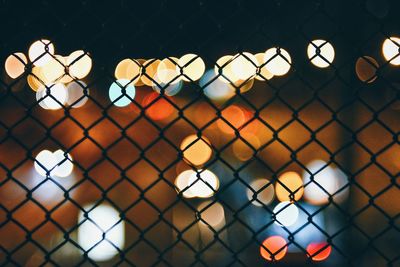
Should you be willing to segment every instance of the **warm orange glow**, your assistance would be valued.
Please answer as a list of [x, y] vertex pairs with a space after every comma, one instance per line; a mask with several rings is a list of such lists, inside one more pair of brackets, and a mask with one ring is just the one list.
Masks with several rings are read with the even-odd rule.
[[142, 64], [143, 71], [145, 72], [140, 78], [143, 83], [148, 86], [153, 86], [153, 82], [155, 81], [155, 76], [157, 72], [158, 65], [159, 65], [161, 61], [158, 59], [149, 59]]
[[33, 91], [37, 91], [40, 88], [45, 85], [45, 79], [42, 70], [42, 68], [36, 66], [32, 68], [31, 73], [32, 74], [28, 75], [27, 80], [28, 84]]
[[376, 74], [377, 70], [379, 66], [378, 62], [373, 58], [368, 56], [364, 56], [357, 59], [355, 69], [358, 77], [362, 82], [371, 83], [375, 81], [377, 77]]
[[[157, 121], [162, 120], [167, 118], [174, 112], [174, 108], [171, 103], [166, 100], [167, 96], [161, 97], [158, 93], [154, 92], [152, 92], [144, 98], [142, 103], [143, 107], [147, 107], [145, 111], [147, 116], [148, 116], [153, 120]], [[152, 105], [148, 107], [147, 106], [151, 104]], [[157, 99], [156, 101], [154, 100]], [[155, 101], [154, 103], [152, 102]]]
[[8, 57], [7, 58], [5, 62], [5, 68], [7, 75], [13, 79], [17, 78], [25, 72], [25, 65], [27, 64], [27, 60], [26, 56], [22, 53], [14, 53]]
[[128, 58], [119, 62], [115, 70], [114, 74], [116, 79], [121, 79], [132, 80], [134, 85], [140, 78], [141, 68], [141, 67], [140, 63], [136, 60]]
[[179, 82], [181, 78], [179, 73], [177, 70], [178, 58], [174, 57], [169, 57], [164, 59], [158, 64], [156, 78], [157, 83], [171, 84], [175, 84]]
[[250, 132], [241, 132], [241, 136], [245, 141], [241, 140], [243, 139], [238, 139], [234, 142], [232, 147], [234, 155], [240, 160], [242, 161], [246, 161], [252, 158], [255, 153], [255, 149], [256, 151], [261, 145], [260, 141], [257, 136]]
[[78, 50], [73, 52], [69, 55], [67, 59], [67, 63], [69, 67], [69, 72], [72, 77], [76, 78], [81, 79], [87, 76], [89, 73], [92, 67], [92, 60], [88, 54], [82, 50]]
[[286, 254], [287, 252], [287, 243], [285, 239], [283, 237], [279, 236], [273, 236], [269, 237], [263, 241], [262, 246], [260, 246], [260, 253], [263, 258], [269, 261], [278, 260], [282, 259]]
[[220, 203], [216, 202], [212, 204], [210, 203], [213, 201], [205, 201], [199, 205], [197, 209], [200, 213], [202, 220], [198, 222], [205, 225], [209, 224], [209, 225], [215, 228], [219, 228], [224, 225], [225, 219], [224, 209], [223, 207]]
[[218, 59], [214, 68], [214, 70], [216, 74], [220, 80], [226, 83], [234, 83], [236, 82], [241, 79], [233, 72], [232, 67], [233, 63], [233, 59], [234, 57], [230, 55], [226, 55]]
[[219, 129], [225, 133], [229, 134], [233, 134], [235, 131], [235, 129], [239, 129], [246, 121], [246, 115], [243, 109], [236, 105], [231, 105], [222, 111], [221, 113], [224, 120], [220, 119], [217, 121], [217, 125]]
[[182, 79], [187, 82], [191, 81], [195, 81], [201, 78], [205, 71], [205, 64], [201, 57], [195, 54], [186, 54], [179, 59], [177, 67], [177, 71], [180, 75], [181, 71], [181, 67], [182, 69]]
[[188, 161], [193, 164], [198, 166], [203, 164], [209, 160], [212, 154], [212, 149], [211, 149], [209, 140], [203, 136], [202, 135], [201, 139], [195, 135], [191, 135], [187, 137], [182, 141], [180, 148], [183, 152], [183, 157]]
[[[279, 182], [276, 182], [276, 187], [275, 189], [277, 198], [281, 201], [289, 201], [291, 200], [290, 195], [295, 192], [294, 196], [294, 200], [299, 200], [302, 196], [304, 192], [303, 183], [301, 176], [298, 173], [290, 171], [292, 172], [286, 172], [279, 177]], [[292, 195], [292, 199], [293, 199], [293, 195]]]
[[324, 242], [319, 242], [321, 243], [311, 243], [307, 246], [307, 250], [306, 248], [308, 255], [306, 256], [311, 257], [311, 259], [314, 261], [322, 261], [326, 259], [330, 256], [331, 252], [331, 247], [328, 243]]

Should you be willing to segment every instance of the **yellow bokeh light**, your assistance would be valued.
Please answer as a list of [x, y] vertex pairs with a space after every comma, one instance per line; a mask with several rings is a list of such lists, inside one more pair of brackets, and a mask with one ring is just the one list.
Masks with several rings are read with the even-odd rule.
[[65, 74], [66, 59], [64, 57], [57, 55], [54, 56], [54, 57], [50, 59], [48, 63], [41, 67], [41, 71], [44, 79], [44, 81], [47, 85], [49, 83], [60, 82], [67, 83], [72, 81], [72, 78], [68, 75]]
[[237, 55], [233, 58], [232, 65], [232, 71], [236, 77], [240, 79], [245, 81], [255, 76], [256, 75], [258, 62], [255, 56], [252, 54], [248, 52], [244, 52]]
[[311, 61], [312, 64], [320, 68], [325, 68], [330, 66], [333, 61], [335, 56], [335, 52], [333, 46], [328, 42], [324, 40], [314, 40], [308, 45], [307, 49], [307, 53], [308, 57]]
[[120, 61], [116, 67], [114, 75], [117, 80], [120, 79], [125, 79], [130, 81], [134, 84], [136, 84], [136, 82], [140, 80], [141, 69], [141, 65], [137, 60], [128, 58], [121, 61]]
[[135, 82], [135, 86], [143, 86], [144, 84], [141, 78], [142, 77], [143, 65], [147, 60], [145, 59], [136, 59], [136, 61], [140, 64], [140, 68], [141, 70], [139, 79]]
[[[257, 179], [250, 183], [251, 190], [250, 188], [247, 189], [246, 194], [249, 201], [254, 205], [259, 207], [270, 204], [274, 198], [274, 188], [270, 181], [266, 179]], [[257, 197], [254, 201], [253, 199], [254, 195]]]
[[55, 51], [53, 43], [51, 43], [51, 41], [45, 39], [41, 39], [41, 40], [34, 42], [30, 47], [28, 53], [30, 61], [36, 66], [42, 66], [49, 62], [52, 57], [53, 56]]
[[210, 146], [210, 143], [208, 139], [204, 137], [201, 137], [201, 139], [195, 135], [190, 135], [183, 140], [180, 146], [180, 148], [183, 152], [183, 156], [185, 160], [189, 161], [192, 164], [197, 166], [206, 163], [210, 158], [212, 154], [212, 150]]
[[177, 69], [178, 58], [174, 57], [169, 57], [164, 59], [158, 64], [157, 69], [157, 75], [156, 73], [158, 83], [169, 84], [175, 84], [179, 82], [181, 80], [180, 75]]
[[192, 81], [196, 81], [201, 78], [205, 71], [205, 64], [201, 57], [195, 54], [187, 54], [183, 56], [178, 60], [178, 64], [176, 67], [176, 71], [181, 74], [181, 67], [182, 69], [182, 79], [187, 82]]
[[303, 182], [301, 177], [298, 173], [291, 171], [290, 172], [286, 172], [281, 175], [276, 183], [275, 188], [277, 198], [281, 201], [298, 200], [303, 196], [304, 191]]
[[212, 203], [212, 201], [205, 201], [199, 205], [197, 209], [202, 220], [198, 221], [202, 224], [207, 225], [207, 224], [215, 228], [213, 229], [222, 227], [225, 222], [225, 215], [223, 206], [219, 203], [218, 202]]
[[255, 57], [257, 61], [257, 68], [258, 66], [257, 74], [255, 77], [255, 79], [262, 81], [269, 80], [275, 76], [270, 72], [269, 72], [265, 65], [266, 62], [263, 60], [265, 60], [264, 55], [266, 54], [262, 53], [259, 53], [255, 55]]
[[198, 173], [196, 172], [190, 175], [188, 182], [189, 184], [191, 193], [197, 197], [202, 198], [206, 198], [210, 197], [215, 194], [219, 187], [219, 180], [217, 176], [212, 172], [208, 170], [199, 170]]
[[14, 79], [22, 75], [25, 71], [25, 65], [27, 64], [27, 60], [26, 56], [22, 53], [17, 52], [19, 53], [13, 53], [12, 55], [8, 56], [5, 62], [5, 70], [8, 76]]
[[284, 49], [275, 47], [276, 48], [271, 48], [266, 51], [264, 55], [265, 68], [271, 73], [276, 76], [280, 76], [284, 75], [290, 70], [292, 61], [290, 56], [288, 52]]
[[78, 50], [73, 52], [69, 55], [67, 59], [67, 63], [69, 68], [69, 74], [73, 77], [79, 79], [86, 77], [89, 73], [92, 67], [92, 60], [89, 55], [82, 50]]
[[385, 59], [391, 64], [396, 66], [400, 65], [400, 52], [399, 54], [400, 48], [400, 38], [396, 37], [390, 37], [384, 41], [382, 48], [382, 52]]
[[357, 59], [355, 69], [358, 78], [363, 82], [370, 83], [374, 82], [377, 78], [377, 70], [379, 66], [378, 62], [373, 58], [368, 56], [364, 56]]
[[227, 55], [218, 59], [214, 68], [216, 74], [220, 80], [226, 83], [234, 83], [240, 80], [240, 78], [236, 76], [232, 69], [233, 56], [229, 55]]
[[33, 91], [38, 91], [39, 89], [40, 88], [44, 86], [46, 80], [42, 71], [42, 68], [40, 67], [34, 66], [36, 67], [33, 67], [30, 74], [28, 75], [27, 80], [28, 84]]
[[142, 67], [144, 72], [141, 77], [141, 81], [146, 85], [149, 86], [153, 86], [154, 82], [156, 78], [157, 68], [161, 61], [158, 59], [149, 59], [142, 64]]
[[238, 139], [234, 142], [232, 147], [234, 155], [240, 160], [242, 161], [246, 161], [252, 158], [256, 152], [256, 151], [261, 145], [260, 141], [258, 137], [252, 133], [248, 132], [241, 132], [241, 135], [242, 139]]
[[[176, 177], [174, 185], [177, 187], [177, 191], [180, 192], [182, 191], [184, 192], [182, 193], [183, 197], [187, 198], [191, 198], [196, 197], [190, 190], [191, 189], [186, 187], [188, 187], [189, 185], [189, 179], [191, 175], [196, 174], [196, 172], [192, 170], [186, 170], [182, 172]], [[188, 188], [185, 191], [183, 191], [185, 188]]]

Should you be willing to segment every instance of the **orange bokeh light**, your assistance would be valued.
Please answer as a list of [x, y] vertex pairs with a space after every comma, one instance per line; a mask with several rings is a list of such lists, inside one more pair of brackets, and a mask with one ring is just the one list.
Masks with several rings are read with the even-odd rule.
[[244, 109], [236, 105], [231, 105], [222, 111], [221, 114], [224, 119], [224, 120], [220, 119], [217, 121], [217, 125], [220, 130], [225, 133], [230, 134], [234, 134], [235, 130], [235, 129], [239, 129], [248, 120], [248, 116], [246, 114]]
[[[147, 107], [146, 109], [146, 115], [150, 117], [151, 119], [156, 121], [163, 120], [169, 117], [174, 112], [174, 108], [172, 104], [168, 101], [166, 100], [167, 96], [162, 97], [156, 100], [154, 100], [160, 96], [157, 92], [153, 92], [149, 94], [143, 99], [142, 105], [143, 107]], [[152, 105], [148, 107], [147, 106], [151, 104]], [[155, 101], [154, 103], [152, 102]]]
[[262, 246], [260, 246], [260, 253], [263, 258], [269, 261], [273, 261], [274, 260], [276, 261], [281, 259], [286, 255], [287, 251], [287, 243], [285, 239], [283, 237], [279, 236], [273, 236], [269, 237], [263, 241]]
[[275, 189], [277, 197], [280, 201], [292, 201], [291, 196], [296, 201], [300, 199], [303, 195], [304, 191], [303, 185], [303, 181], [301, 177], [297, 172], [290, 171], [282, 174], [278, 179], [279, 180], [276, 184]]
[[310, 243], [307, 247], [306, 249], [309, 257], [314, 261], [322, 261], [328, 258], [331, 253], [331, 247], [328, 243], [324, 242], [321, 242], [317, 243]]

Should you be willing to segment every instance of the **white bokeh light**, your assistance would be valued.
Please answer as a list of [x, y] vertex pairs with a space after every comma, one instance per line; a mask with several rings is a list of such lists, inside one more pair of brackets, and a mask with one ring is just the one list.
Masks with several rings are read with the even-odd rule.
[[290, 56], [288, 52], [285, 50], [281, 48], [270, 48], [265, 52], [264, 56], [265, 68], [272, 74], [276, 76], [280, 76], [284, 75], [290, 70], [292, 61]]
[[36, 92], [36, 99], [41, 107], [45, 109], [56, 110], [62, 108], [66, 101], [68, 96], [68, 93], [66, 87], [61, 83], [55, 83], [57, 84], [53, 84], [46, 86], [47, 87], [43, 86]]
[[120, 107], [124, 107], [130, 104], [132, 100], [135, 96], [136, 94], [136, 90], [134, 86], [130, 80], [124, 79], [120, 79], [115, 82], [112, 83], [109, 89], [109, 97], [115, 106]]
[[69, 105], [73, 108], [77, 108], [81, 107], [88, 101], [89, 89], [88, 87], [87, 89], [87, 84], [81, 81], [73, 81], [67, 85], [68, 96], [67, 103]]
[[203, 88], [204, 92], [205, 95], [210, 99], [216, 101], [224, 101], [229, 99], [235, 95], [235, 91], [234, 87], [218, 78], [217, 77], [214, 70], [208, 70], [202, 77], [199, 82], [199, 85]]
[[[250, 186], [253, 190], [253, 191], [248, 188], [247, 187], [246, 193], [248, 200], [254, 205], [259, 207], [270, 204], [274, 198], [274, 187], [269, 180], [265, 179], [258, 179], [252, 182], [251, 181]], [[253, 201], [253, 195], [256, 194], [257, 199]]]
[[[78, 243], [85, 251], [89, 251], [88, 257], [96, 261], [105, 261], [109, 260], [119, 253], [118, 249], [122, 249], [125, 242], [125, 226], [124, 221], [121, 221], [118, 211], [111, 206], [102, 204], [103, 205], [97, 206], [93, 210], [91, 205], [83, 207], [85, 211], [89, 211], [88, 216], [89, 219], [85, 219], [84, 213], [81, 211], [79, 215], [78, 223], [84, 222], [78, 227]], [[103, 234], [105, 235], [103, 240]]]
[[384, 41], [382, 48], [382, 52], [384, 56], [384, 57], [390, 64], [395, 65], [395, 66], [400, 65], [400, 38], [396, 37], [390, 37]]
[[46, 176], [48, 172], [48, 174], [52, 176], [62, 177], [66, 177], [70, 175], [73, 171], [73, 167], [72, 158], [70, 154], [66, 153], [66, 157], [64, 152], [60, 148], [58, 151], [52, 152], [48, 150], [41, 150], [35, 158], [34, 167], [38, 174], [42, 176]]
[[244, 81], [249, 79], [255, 76], [256, 75], [258, 62], [256, 58], [253, 54], [246, 52], [241, 53], [236, 56], [235, 56], [232, 62], [232, 71], [235, 75], [235, 76]]
[[34, 167], [37, 172], [42, 176], [46, 176], [47, 173], [51, 174], [51, 172], [55, 167], [57, 163], [56, 158], [52, 152], [48, 150], [42, 150], [35, 158]]
[[[182, 191], [183, 193], [182, 192], [183, 197], [188, 198], [192, 198], [197, 196], [191, 192], [190, 188], [188, 188], [187, 187], [189, 186], [189, 179], [191, 175], [196, 174], [196, 172], [192, 170], [185, 170], [176, 177], [175, 181], [175, 185], [177, 188], [178, 192]], [[187, 188], [186, 190], [184, 191], [185, 188]]]
[[207, 198], [212, 196], [218, 189], [219, 185], [219, 181], [216, 175], [212, 172], [208, 170], [199, 170], [197, 174], [197, 172], [191, 174], [188, 181], [190, 188], [191, 194], [195, 195], [196, 197], [203, 198]]
[[72, 172], [73, 168], [72, 158], [70, 154], [66, 153], [66, 156], [64, 152], [65, 151], [63, 151], [59, 149], [52, 154], [55, 158], [57, 166], [54, 170], [54, 175], [58, 176], [59, 177], [65, 177], [69, 176]]
[[[314, 40], [308, 45], [307, 49], [307, 53], [308, 57], [311, 61], [312, 64], [320, 68], [325, 68], [330, 66], [333, 61], [335, 57], [335, 52], [333, 46], [328, 42], [324, 40]], [[318, 52], [319, 49], [319, 54]]]
[[283, 201], [284, 202], [280, 202], [278, 205], [277, 204], [273, 210], [274, 216], [275, 214], [276, 223], [287, 227], [292, 225], [297, 221], [299, 213], [298, 208], [294, 205], [296, 204], [292, 204], [288, 201]]
[[32, 44], [29, 49], [28, 54], [30, 61], [36, 66], [42, 66], [48, 63], [51, 59], [54, 54], [55, 51], [53, 43], [51, 43], [51, 41], [44, 39], [37, 41]]

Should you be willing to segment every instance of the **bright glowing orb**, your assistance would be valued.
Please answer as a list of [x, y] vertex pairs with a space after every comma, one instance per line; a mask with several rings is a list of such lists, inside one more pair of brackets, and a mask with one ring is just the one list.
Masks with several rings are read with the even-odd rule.
[[396, 66], [400, 65], [400, 52], [399, 54], [400, 48], [400, 38], [396, 37], [390, 37], [384, 41], [382, 48], [382, 52], [385, 59], [391, 64]]
[[301, 176], [298, 173], [294, 172], [286, 172], [279, 177], [278, 182], [276, 182], [275, 190], [276, 192], [277, 198], [281, 201], [288, 201], [293, 199], [297, 201], [301, 198], [304, 192], [303, 183]]
[[109, 89], [109, 97], [115, 106], [121, 107], [125, 107], [131, 103], [135, 96], [136, 92], [134, 85], [132, 84], [130, 80], [125, 79], [121, 79], [114, 82], [112, 83]]
[[331, 252], [331, 247], [328, 243], [324, 242], [319, 242], [321, 243], [310, 243], [307, 247], [306, 249], [308, 254], [307, 255], [309, 258], [310, 256], [313, 261], [322, 261], [326, 259], [330, 256]]
[[246, 52], [244, 52], [237, 55], [233, 58], [232, 67], [232, 72], [233, 72], [235, 76], [244, 81], [248, 80], [256, 75], [258, 62], [256, 58], [253, 54]]
[[77, 80], [72, 82], [67, 85], [68, 96], [67, 103], [69, 105], [73, 108], [77, 108], [81, 107], [88, 101], [89, 89], [85, 83]]
[[333, 61], [335, 56], [335, 52], [333, 46], [328, 42], [324, 40], [314, 40], [308, 45], [307, 49], [307, 53], [308, 57], [311, 61], [311, 63], [320, 68], [325, 68], [329, 66], [330, 66]]
[[144, 72], [141, 76], [140, 78], [143, 83], [144, 84], [148, 86], [153, 86], [155, 80], [155, 76], [157, 72], [158, 65], [159, 65], [161, 61], [157, 59], [152, 59], [145, 61], [142, 65], [142, 67]]
[[276, 76], [280, 76], [284, 75], [290, 70], [292, 61], [290, 56], [288, 52], [285, 50], [281, 48], [270, 48], [265, 52], [264, 56], [265, 68], [272, 74]]
[[255, 57], [257, 60], [257, 74], [255, 77], [255, 79], [262, 81], [269, 80], [275, 76], [270, 72], [269, 72], [265, 65], [266, 65], [264, 59], [265, 61], [264, 55], [266, 54], [262, 53], [259, 53], [255, 55]]
[[275, 206], [276, 207], [272, 210], [275, 216], [276, 223], [279, 225], [285, 226], [287, 227], [293, 225], [297, 220], [299, 213], [298, 208], [293, 204], [292, 204], [288, 201], [284, 201]]
[[178, 62], [178, 58], [174, 57], [169, 57], [164, 59], [158, 64], [157, 68], [157, 72], [156, 77], [159, 79], [156, 79], [158, 83], [167, 84], [175, 84], [181, 81], [181, 77], [177, 67]]
[[370, 83], [374, 82], [377, 78], [377, 71], [379, 67], [379, 65], [377, 61], [373, 58], [368, 56], [363, 56], [359, 58], [358, 58], [356, 62], [355, 70], [358, 78], [363, 82]]
[[230, 55], [226, 55], [218, 59], [214, 68], [215, 73], [220, 80], [226, 83], [231, 84], [235, 83], [236, 82], [241, 79], [233, 72], [232, 66], [233, 68], [233, 61], [234, 57]]
[[273, 260], [277, 261], [280, 260], [286, 255], [287, 251], [287, 243], [285, 239], [283, 237], [279, 236], [273, 236], [269, 237], [263, 241], [262, 246], [260, 246], [260, 253], [263, 258], [269, 261], [273, 261]]
[[191, 174], [188, 181], [190, 188], [191, 193], [197, 197], [202, 198], [206, 198], [210, 197], [218, 190], [219, 186], [219, 181], [216, 175], [210, 171], [208, 170], [199, 170], [197, 174], [197, 172]]
[[[183, 191], [182, 195], [186, 198], [190, 198], [197, 197], [191, 191], [189, 187], [189, 179], [193, 174], [196, 175], [196, 172], [192, 170], [188, 170], [184, 171], [177, 176], [175, 180], [175, 186], [177, 187], [177, 191], [179, 192]], [[183, 190], [186, 188], [186, 189], [184, 192]]]
[[41, 87], [36, 93], [36, 98], [40, 106], [45, 109], [56, 110], [62, 108], [66, 101], [68, 96], [67, 90], [65, 86], [61, 83], [57, 83], [55, 84], [51, 84], [46, 87]]
[[231, 85], [227, 83], [222, 81], [221, 79], [217, 77], [214, 70], [208, 70], [202, 77], [199, 82], [199, 84], [202, 88], [205, 95], [210, 99], [216, 101], [224, 101], [229, 99], [235, 95], [235, 90]]
[[[266, 179], [258, 179], [250, 183], [251, 191], [249, 188], [246, 190], [246, 194], [248, 199], [251, 203], [252, 204], [259, 207], [270, 204], [274, 198], [274, 188], [270, 181]], [[256, 200], [252, 200], [254, 195], [256, 196]]]
[[85, 206], [83, 210], [87, 211], [91, 210], [88, 214], [89, 219], [85, 219], [84, 213], [81, 211], [79, 215], [78, 224], [82, 223], [78, 229], [78, 243], [85, 251], [89, 251], [88, 257], [96, 261], [105, 261], [109, 260], [119, 253], [119, 250], [123, 249], [125, 240], [125, 223], [120, 219], [119, 212], [110, 206], [103, 204], [92, 209], [92, 206]]
[[42, 66], [49, 62], [54, 54], [55, 51], [53, 43], [51, 43], [51, 41], [45, 39], [41, 39], [41, 40], [34, 42], [30, 47], [28, 53], [30, 61], [36, 66]]
[[59, 149], [53, 153], [57, 166], [54, 170], [54, 175], [58, 176], [59, 177], [65, 177], [69, 176], [72, 172], [73, 168], [72, 158], [71, 155]]
[[206, 163], [210, 158], [212, 154], [212, 149], [211, 149], [209, 140], [205, 137], [200, 137], [202, 138], [197, 137], [197, 135], [190, 135], [185, 138], [182, 142], [180, 146], [181, 151], [183, 151], [183, 157], [192, 164], [197, 166]]
[[22, 53], [14, 53], [7, 57], [7, 58], [5, 62], [5, 68], [7, 75], [13, 79], [14, 79], [22, 75], [25, 71], [25, 65], [27, 64], [27, 60], [26, 56]]
[[67, 59], [67, 63], [69, 67], [69, 74], [73, 77], [79, 79], [86, 77], [89, 73], [92, 67], [92, 60], [88, 54], [82, 50], [77, 50], [70, 54]]
[[205, 71], [205, 64], [203, 60], [198, 55], [194, 54], [186, 54], [179, 59], [176, 71], [181, 74], [181, 67], [182, 69], [182, 79], [187, 82], [191, 81], [195, 81], [201, 78]]
[[50, 174], [55, 167], [57, 163], [56, 157], [55, 157], [51, 151], [47, 150], [42, 150], [35, 158], [34, 167], [38, 174], [42, 176], [46, 176], [46, 174]]
[[133, 84], [140, 80], [141, 69], [141, 65], [138, 61], [133, 59], [127, 58], [118, 63], [114, 74], [116, 79], [124, 79], [132, 81]]

